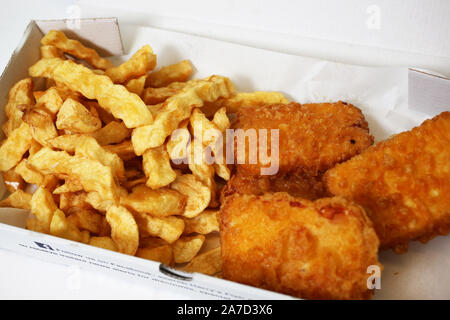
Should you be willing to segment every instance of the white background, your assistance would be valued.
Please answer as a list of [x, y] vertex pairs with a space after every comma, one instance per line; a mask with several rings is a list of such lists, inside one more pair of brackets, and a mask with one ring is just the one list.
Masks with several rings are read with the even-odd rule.
[[[369, 1], [365, 0], [269, 1], [203, 1], [198, 0], [184, 1], [69, 1], [65, 0], [51, 1], [14, 0], [2, 2], [0, 17], [1, 48], [0, 53], [0, 70], [7, 62], [10, 55], [18, 43], [30, 19], [47, 19], [68, 18], [76, 16], [87, 17], [118, 16], [120, 23], [141, 24], [194, 34], [285, 52], [356, 64], [419, 67], [450, 76], [450, 1], [442, 0], [425, 1], [417, 0], [377, 0]], [[185, 298], [164, 292], [155, 292], [150, 288], [129, 283], [101, 274], [84, 271], [76, 268], [51, 264], [0, 250], [0, 298], [124, 298]]]

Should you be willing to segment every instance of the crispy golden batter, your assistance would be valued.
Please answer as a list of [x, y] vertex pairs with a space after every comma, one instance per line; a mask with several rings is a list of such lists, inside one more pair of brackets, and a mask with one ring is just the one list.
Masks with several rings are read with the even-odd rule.
[[393, 248], [398, 252], [407, 251], [407, 241], [418, 239], [424, 242], [439, 234], [448, 234], [450, 226], [450, 112], [445, 112], [409, 131], [399, 134], [368, 149], [360, 155], [328, 171], [325, 175], [326, 184], [331, 193], [347, 197], [362, 205], [373, 222], [383, 247]]
[[223, 278], [303, 298], [314, 299], [366, 299], [371, 297], [372, 293], [367, 287], [368, 274], [367, 269], [371, 264], [380, 266], [377, 256], [379, 242], [371, 223], [361, 207], [355, 205], [342, 198], [323, 198], [314, 202], [290, 196], [286, 193], [277, 193], [260, 196], [235, 194], [227, 198], [221, 209], [221, 219], [220, 224], [223, 271]]
[[[232, 128], [251, 129], [279, 129], [279, 173], [285, 173], [294, 170], [300, 170], [314, 176], [332, 167], [336, 164], [344, 161], [359, 153], [373, 144], [373, 137], [369, 134], [368, 125], [360, 109], [343, 102], [323, 103], [301, 105], [296, 103], [276, 105], [254, 106], [240, 109], [237, 115], [237, 119]], [[260, 167], [268, 167], [265, 163], [249, 164], [248, 158], [249, 152], [246, 152], [246, 163], [239, 166], [239, 170], [248, 175], [260, 175]], [[268, 130], [268, 148], [271, 146], [270, 134]]]
[[221, 201], [223, 204], [225, 198], [235, 193], [257, 195], [261, 195], [267, 192], [286, 192], [293, 196], [299, 197], [310, 200], [313, 200], [327, 196], [325, 188], [320, 176], [315, 177], [300, 173], [296, 173], [280, 174], [272, 176], [259, 176], [255, 177], [251, 176], [246, 176], [238, 172], [231, 178], [221, 192]]

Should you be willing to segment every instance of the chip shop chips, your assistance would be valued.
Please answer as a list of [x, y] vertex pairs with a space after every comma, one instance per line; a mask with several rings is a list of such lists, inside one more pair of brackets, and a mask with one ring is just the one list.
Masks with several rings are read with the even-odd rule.
[[[216, 175], [227, 180], [231, 172], [223, 162], [211, 164], [205, 161], [207, 152], [221, 160], [221, 142], [219, 136], [231, 125], [226, 113], [253, 103], [283, 103], [286, 99], [279, 93], [253, 93], [237, 94], [229, 78], [215, 75], [204, 79], [188, 80], [192, 74], [192, 64], [187, 60], [152, 71], [156, 66], [156, 56], [148, 45], [142, 47], [127, 61], [117, 66], [76, 40], [69, 39], [62, 32], [52, 30], [42, 39], [41, 60], [28, 69], [31, 77], [47, 77], [45, 85], [33, 91], [33, 78], [26, 78], [19, 81], [10, 89], [5, 109], [7, 121], [2, 127], [7, 137], [0, 145], [0, 168], [6, 185], [11, 194], [0, 202], [0, 206], [28, 209], [32, 214], [27, 221], [27, 229], [49, 234], [177, 267], [184, 265], [184, 270], [215, 275], [220, 272], [220, 248], [204, 252], [208, 246], [205, 242], [216, 238], [219, 227], [217, 214]], [[93, 68], [72, 60], [70, 56], [83, 60]], [[33, 194], [25, 192], [35, 189]]]

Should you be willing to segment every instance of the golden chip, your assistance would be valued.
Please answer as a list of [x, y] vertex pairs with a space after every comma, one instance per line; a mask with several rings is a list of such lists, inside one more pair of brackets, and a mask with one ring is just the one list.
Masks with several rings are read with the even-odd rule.
[[47, 140], [57, 137], [58, 133], [53, 122], [52, 115], [43, 109], [34, 108], [32, 109], [28, 109], [23, 117], [24, 122], [28, 124], [31, 131], [32, 138], [36, 141], [41, 145], [47, 145]]
[[132, 141], [136, 155], [142, 155], [147, 149], [157, 147], [163, 144], [167, 137], [177, 128], [181, 121], [189, 117], [193, 108], [202, 106], [205, 101], [213, 101], [223, 97], [229, 97], [233, 95], [235, 90], [230, 80], [227, 78], [219, 76], [211, 76], [211, 77], [193, 82], [179, 93], [169, 98], [164, 104], [161, 110], [158, 114], [153, 124], [142, 126], [133, 130], [132, 137]]
[[151, 73], [148, 78], [147, 85], [151, 87], [157, 88], [166, 86], [174, 82], [183, 82], [187, 80], [190, 76], [192, 72], [192, 67], [188, 59], [168, 66], [163, 67], [159, 70]]
[[97, 234], [101, 233], [102, 225], [102, 216], [96, 213], [94, 210], [84, 208], [76, 207], [71, 209], [71, 214], [68, 216], [67, 221], [78, 227], [81, 230], [86, 230], [92, 233]]
[[157, 88], [149, 87], [145, 88], [142, 94], [143, 100], [146, 104], [151, 105], [159, 104], [165, 101], [170, 97], [178, 93], [188, 85], [188, 83], [182, 82], [174, 82], [169, 85], [165, 87]]
[[205, 236], [201, 235], [197, 235], [195, 236], [184, 236], [177, 240], [173, 245], [173, 255], [175, 263], [185, 263], [191, 261], [195, 257], [202, 247], [205, 240]]
[[34, 77], [43, 77], [50, 78], [62, 83], [74, 91], [81, 92], [87, 99], [96, 99], [101, 107], [111, 112], [117, 118], [122, 119], [128, 128], [134, 128], [139, 126], [151, 124], [153, 121], [152, 115], [145, 104], [138, 95], [131, 93], [122, 85], [115, 85], [108, 76], [101, 75], [97, 75], [89, 69], [70, 60], [63, 60], [56, 58], [38, 60], [36, 64], [29, 68], [30, 75]]
[[51, 235], [61, 237], [69, 240], [86, 243], [90, 243], [89, 242], [90, 235], [88, 231], [80, 231], [74, 224], [67, 220], [65, 216], [64, 212], [57, 208], [53, 215], [51, 222], [49, 231]]
[[140, 49], [127, 61], [117, 67], [113, 67], [106, 69], [105, 74], [111, 78], [114, 83], [123, 83], [127, 80], [131, 78], [136, 78], [145, 75], [150, 71], [154, 69], [156, 65], [156, 56], [149, 45], [145, 45]]
[[56, 125], [58, 129], [63, 130], [68, 130], [72, 132], [79, 133], [90, 133], [95, 131], [101, 128], [101, 122], [99, 118], [93, 115], [80, 103], [68, 97], [64, 102], [59, 111], [57, 115]]
[[85, 192], [68, 192], [60, 194], [59, 208], [68, 214], [72, 212], [71, 209], [73, 208], [77, 209], [78, 208], [90, 209], [92, 208], [90, 204], [86, 201], [87, 197], [87, 193]]
[[148, 149], [143, 155], [143, 167], [145, 174], [147, 178], [146, 186], [147, 186], [153, 189], [158, 189], [162, 187], [167, 186], [175, 180], [177, 175], [170, 165], [170, 161], [169, 156], [164, 145], [159, 147]]
[[122, 142], [117, 144], [103, 145], [103, 148], [108, 151], [116, 154], [124, 161], [132, 159], [136, 157], [136, 154], [134, 153], [134, 149], [132, 145], [131, 140], [126, 140]]
[[219, 211], [217, 210], [209, 210], [207, 209], [194, 218], [185, 218], [185, 227], [184, 234], [198, 233], [201, 234], [208, 234], [212, 232], [219, 231], [219, 223], [218, 219]]
[[2, 128], [6, 136], [8, 136], [16, 129], [20, 127], [22, 120], [23, 112], [18, 109], [18, 106], [23, 105], [32, 105], [34, 101], [32, 92], [33, 88], [33, 83], [31, 78], [25, 78], [25, 79], [18, 81], [10, 90], [8, 94], [8, 100], [5, 109], [6, 116], [8, 117], [8, 121], [2, 126]]
[[56, 87], [52, 87], [43, 92], [36, 100], [36, 108], [39, 109], [44, 109], [49, 112], [52, 116], [55, 116], [58, 112], [63, 104], [63, 100], [59, 94], [58, 89], [57, 91]]
[[77, 155], [73, 156], [68, 155], [65, 151], [54, 151], [48, 148], [44, 147], [39, 152], [28, 158], [28, 164], [32, 167], [40, 171], [45, 174], [63, 174], [79, 181], [85, 191], [89, 192], [94, 191], [99, 193], [104, 199], [113, 200], [118, 200], [118, 188], [115, 182], [111, 168], [103, 165], [98, 161], [85, 158]]
[[234, 97], [227, 99], [221, 99], [216, 102], [215, 105], [218, 109], [222, 107], [225, 107], [228, 113], [234, 113], [238, 112], [240, 108], [250, 106], [258, 106], [268, 104], [285, 104], [289, 102], [287, 98], [285, 98], [283, 94], [279, 92], [270, 92], [256, 91], [258, 92], [246, 93], [237, 93]]
[[157, 261], [170, 266], [172, 264], [173, 256], [173, 251], [171, 246], [167, 244], [168, 245], [164, 245], [152, 248], [139, 248], [136, 253], [136, 256], [142, 258], [154, 261]]
[[31, 209], [31, 203], [32, 195], [20, 189], [18, 189], [12, 193], [5, 199], [1, 201], [0, 202], [0, 207], [11, 207], [24, 209], [29, 210]]
[[213, 249], [198, 255], [194, 258], [193, 258], [189, 264], [182, 268], [183, 271], [190, 272], [196, 272], [208, 275], [214, 275], [221, 271], [222, 267], [221, 252], [220, 247]]
[[146, 78], [147, 78], [147, 75], [143, 75], [138, 78], [134, 79], [131, 79], [126, 82], [125, 86], [127, 89], [127, 90], [140, 96], [142, 96], [144, 90]]
[[113, 251], [118, 251], [117, 247], [113, 240], [109, 237], [91, 237], [89, 243], [90, 245], [105, 249]]
[[105, 126], [98, 130], [90, 134], [98, 141], [101, 146], [112, 144], [119, 143], [123, 141], [131, 136], [131, 130], [127, 128], [123, 122], [113, 121]]
[[173, 216], [161, 217], [154, 217], [147, 214], [137, 213], [136, 212], [135, 216], [140, 232], [142, 236], [147, 236], [158, 237], [170, 243], [174, 242], [180, 237], [183, 232], [184, 228], [184, 220]]
[[40, 47], [41, 57], [42, 58], [58, 58], [65, 59], [64, 53], [56, 47], [52, 45], [44, 45]]
[[185, 209], [182, 215], [189, 218], [192, 218], [200, 214], [203, 210], [207, 208], [210, 202], [211, 198], [211, 190], [195, 176], [191, 174], [179, 175], [174, 182], [169, 187], [176, 190], [187, 197]]
[[9, 170], [18, 164], [21, 160], [23, 156], [30, 147], [32, 139], [31, 131], [29, 125], [23, 122], [18, 128], [11, 132], [6, 140], [0, 147], [0, 171], [5, 171]]
[[3, 181], [8, 191], [13, 192], [19, 189], [23, 189], [25, 186], [25, 182], [21, 176], [21, 175], [16, 172], [15, 169], [16, 168], [3, 172]]
[[53, 194], [60, 194], [72, 192], [77, 192], [83, 190], [83, 186], [77, 181], [76, 180], [72, 180], [69, 178], [67, 178], [64, 184], [60, 186], [53, 190]]
[[186, 201], [184, 196], [177, 191], [164, 188], [153, 190], [143, 185], [139, 185], [134, 187], [131, 193], [127, 196], [121, 197], [120, 204], [140, 213], [153, 215], [159, 217], [182, 214], [184, 210]]
[[42, 224], [47, 233], [49, 231], [54, 212], [58, 209], [54, 201], [52, 194], [45, 188], [39, 187], [35, 192], [32, 197], [30, 202], [31, 206], [31, 211], [34, 215]]
[[135, 254], [138, 248], [139, 240], [139, 234], [138, 227], [134, 218], [132, 214], [128, 210], [121, 206], [111, 206], [106, 214], [106, 218], [108, 222], [111, 227], [111, 236], [115, 243], [118, 249], [118, 251], [126, 254], [133, 255]]
[[60, 50], [76, 57], [84, 60], [96, 68], [101, 69], [106, 69], [112, 66], [112, 64], [110, 61], [99, 56], [97, 52], [93, 49], [86, 47], [77, 40], [68, 39], [63, 32], [54, 30], [50, 30], [41, 40], [41, 45], [52, 45]]

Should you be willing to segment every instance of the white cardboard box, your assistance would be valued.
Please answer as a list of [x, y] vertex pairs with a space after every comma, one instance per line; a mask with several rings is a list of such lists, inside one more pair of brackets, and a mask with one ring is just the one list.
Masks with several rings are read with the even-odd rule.
[[[124, 51], [120, 34], [122, 31], [126, 53], [132, 53], [145, 43], [150, 44], [158, 56], [158, 65], [164, 65], [186, 58], [191, 59], [197, 70], [195, 76], [202, 77], [214, 73], [230, 76], [240, 90], [277, 90], [300, 102], [345, 100], [361, 107], [369, 122], [370, 129], [378, 140], [407, 129], [444, 110], [450, 110], [450, 80], [403, 68], [371, 68], [334, 63], [320, 60], [284, 54], [156, 29], [132, 26], [119, 30], [116, 19], [81, 19], [79, 29], [69, 29], [76, 22], [63, 20], [45, 21], [31, 21], [20, 44], [13, 54], [0, 80], [0, 104], [5, 105], [9, 88], [17, 81], [27, 76], [28, 67], [39, 59], [39, 40], [49, 29], [61, 29], [69, 35], [95, 47], [104, 55], [122, 55]], [[113, 252], [23, 229], [27, 215], [24, 210], [1, 208], [0, 216], [0, 247], [50, 261], [113, 274], [134, 281], [169, 290], [181, 290], [195, 298], [242, 299], [282, 299], [290, 297], [275, 293], [199, 274], [188, 274], [173, 270], [154, 262]], [[432, 281], [438, 274], [442, 274], [450, 265], [450, 242], [441, 237], [426, 246], [413, 244], [408, 254], [400, 256], [387, 252], [381, 254], [381, 261], [385, 266], [382, 282], [382, 289], [375, 297], [396, 298], [395, 290], [410, 292], [405, 296], [414, 297], [414, 290], [418, 290], [416, 281], [429, 285], [418, 289], [430, 293], [427, 297], [450, 298], [450, 281], [448, 277], [440, 281]], [[422, 273], [422, 279], [408, 278], [412, 273]], [[0, 111], [0, 122], [5, 121], [4, 113]], [[435, 256], [437, 247], [443, 256]], [[400, 276], [392, 276], [398, 272]]]

